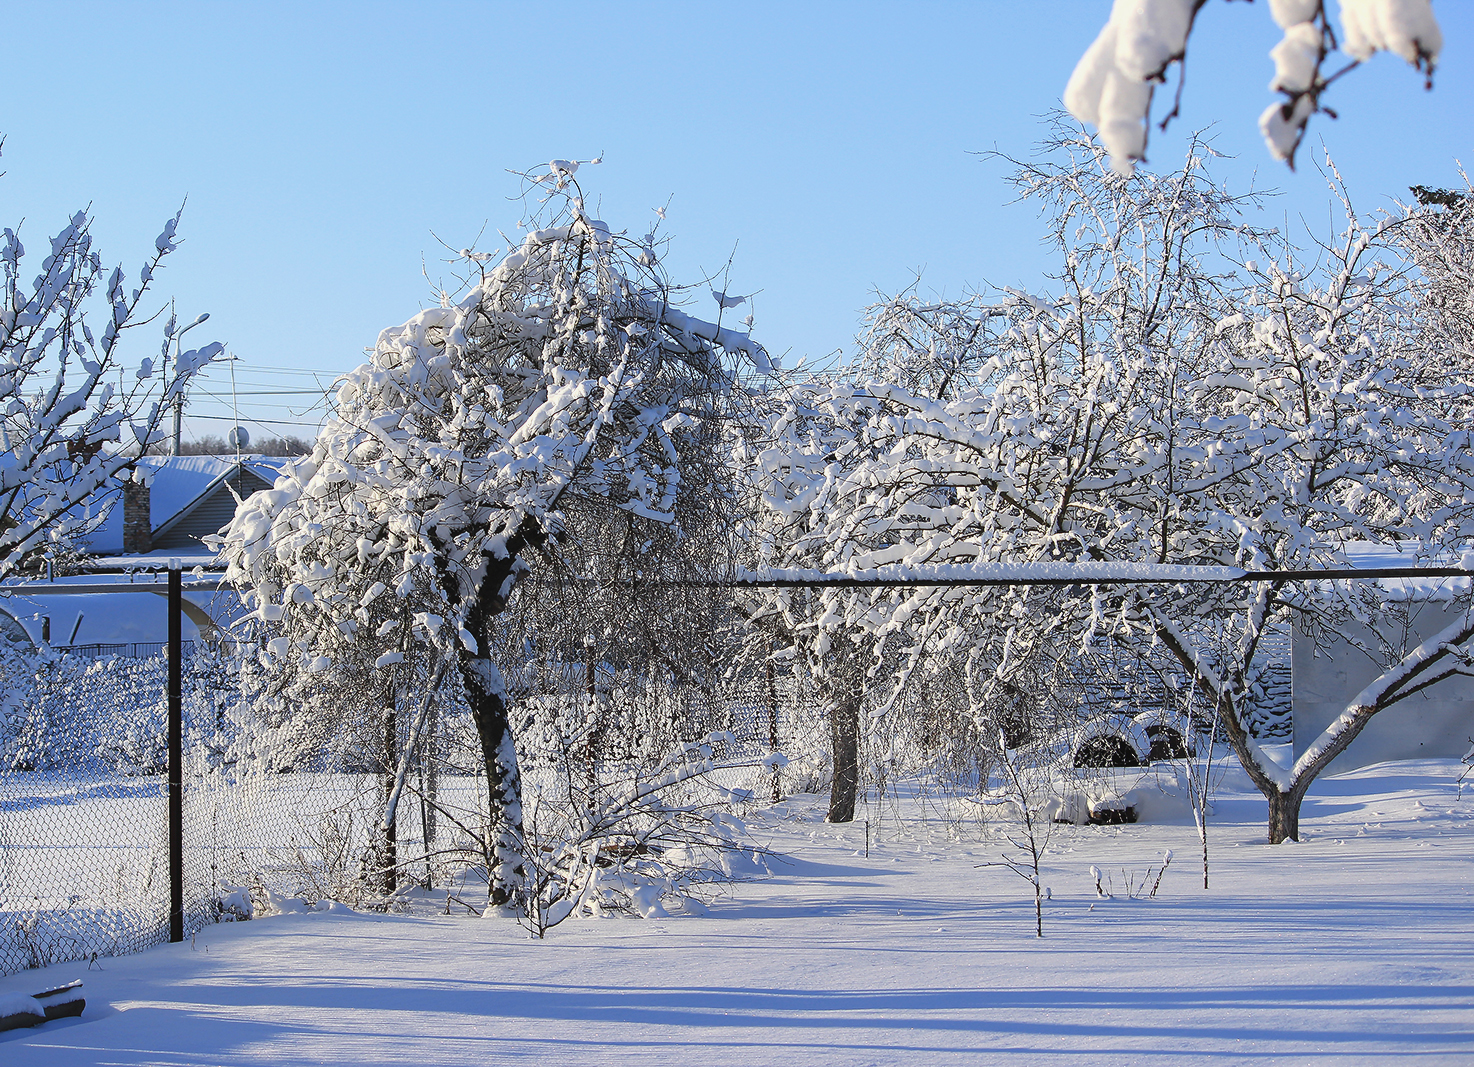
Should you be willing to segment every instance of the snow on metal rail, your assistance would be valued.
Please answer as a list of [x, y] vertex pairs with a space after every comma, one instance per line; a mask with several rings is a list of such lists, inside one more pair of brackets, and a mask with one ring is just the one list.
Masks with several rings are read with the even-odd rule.
[[[744, 570], [727, 579], [655, 579], [626, 583], [596, 578], [552, 579], [599, 585], [636, 584], [653, 587], [724, 588], [896, 587], [918, 586], [947, 587], [1040, 585], [1044, 586], [1209, 583], [1351, 579], [1474, 578], [1474, 571], [1458, 565], [1407, 567], [1341, 567], [1252, 571], [1235, 567], [1091, 561], [1052, 562], [917, 566], [893, 565], [841, 573], [802, 568], [765, 568], [754, 571]], [[129, 571], [118, 573], [147, 574], [149, 580], [105, 583], [34, 581], [0, 584], [0, 595], [49, 595], [164, 590], [168, 582], [154, 579], [151, 572]], [[223, 575], [180, 582], [182, 591], [217, 591], [224, 587]]]
[[[0, 585], [0, 596], [18, 596], [115, 593], [167, 591], [169, 584], [167, 580], [150, 579], [145, 581], [96, 583], [88, 582], [35, 581]], [[222, 589], [222, 579], [181, 580], [180, 587], [183, 592], [200, 591], [218, 592]]]
[[1474, 578], [1474, 570], [1454, 565], [1413, 567], [1341, 567], [1252, 571], [1235, 567], [1096, 562], [1047, 562], [1039, 563], [917, 566], [887, 566], [843, 572], [798, 568], [764, 568], [756, 571], [742, 570], [730, 578], [694, 579], [559, 577], [529, 579], [530, 584], [610, 586], [634, 585], [651, 588], [804, 588], [821, 587], [966, 587], [1038, 585], [1042, 586], [1207, 583], [1355, 579]]
[[917, 566], [888, 566], [839, 573], [799, 568], [770, 568], [742, 572], [723, 582], [677, 582], [672, 584], [765, 588], [926, 586], [945, 587], [1043, 585], [1174, 584], [1189, 582], [1238, 582], [1449, 577], [1474, 578], [1470, 570], [1459, 566], [1386, 567], [1344, 567], [1252, 571], [1236, 567], [1084, 561], [1074, 562]]
[[180, 580], [179, 585], [183, 592], [218, 591], [224, 587], [224, 570], [214, 568], [169, 566], [164, 560], [152, 565], [95, 565], [84, 568], [77, 577], [89, 577], [95, 575], [117, 575], [113, 580], [101, 582], [43, 580], [15, 581], [0, 584], [0, 596], [89, 594], [167, 590], [169, 585], [167, 574], [171, 571], [199, 571], [200, 577], [190, 580]]

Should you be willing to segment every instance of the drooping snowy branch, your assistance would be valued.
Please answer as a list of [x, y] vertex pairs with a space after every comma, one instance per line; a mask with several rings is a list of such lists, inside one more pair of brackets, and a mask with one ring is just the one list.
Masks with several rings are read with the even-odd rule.
[[[1428, 0], [1341, 0], [1342, 36], [1338, 39], [1322, 0], [1269, 0], [1270, 12], [1284, 35], [1270, 53], [1275, 69], [1268, 88], [1284, 97], [1264, 110], [1259, 125], [1271, 155], [1292, 165], [1310, 117], [1318, 111], [1332, 112], [1321, 103], [1322, 94], [1343, 73], [1381, 51], [1393, 52], [1427, 75], [1429, 87], [1442, 46], [1442, 35]], [[1118, 173], [1130, 174], [1135, 161], [1145, 160], [1154, 87], [1164, 82], [1172, 63], [1184, 64], [1196, 15], [1207, 0], [1116, 0], [1108, 21], [1075, 68], [1064, 92], [1065, 107], [1079, 120], [1096, 126]], [[1351, 62], [1337, 73], [1325, 74], [1325, 65], [1339, 50]]]

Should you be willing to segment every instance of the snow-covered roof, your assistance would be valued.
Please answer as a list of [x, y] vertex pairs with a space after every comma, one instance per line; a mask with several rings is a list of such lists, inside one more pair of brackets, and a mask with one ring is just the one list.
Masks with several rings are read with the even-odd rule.
[[[237, 467], [236, 456], [203, 456], [145, 457], [139, 460], [137, 466], [147, 480], [150, 488], [150, 527], [155, 533], [169, 526], [234, 473]], [[88, 506], [92, 515], [104, 508], [111, 508], [105, 519], [86, 539], [94, 554], [117, 553], [122, 551], [122, 508], [117, 505], [122, 490], [114, 489], [101, 495]], [[244, 454], [239, 461], [240, 468], [270, 485], [274, 482], [289, 458]], [[180, 555], [176, 549], [170, 555]]]
[[[207, 491], [235, 471], [237, 464], [236, 457], [202, 456], [144, 457], [137, 465], [149, 478], [152, 526], [157, 529], [184, 510]], [[241, 456], [239, 466], [256, 475], [269, 484], [273, 483], [287, 459], [281, 457]]]
[[[158, 575], [94, 574], [0, 587], [0, 610], [14, 620], [32, 641], [40, 642], [44, 620], [49, 619], [52, 645], [159, 643], [167, 637], [167, 601], [158, 588]], [[236, 457], [186, 456], [178, 457], [144, 457], [138, 463], [150, 487], [150, 526], [156, 532], [173, 524], [211, 494], [238, 470]], [[146, 554], [122, 554], [122, 525], [121, 490], [116, 488], [90, 502], [91, 513], [112, 506], [104, 522], [86, 539], [94, 553], [92, 563], [102, 566], [158, 568], [177, 558], [185, 571], [213, 565], [216, 554], [203, 546], [162, 548]], [[242, 612], [239, 594], [229, 588], [220, 592], [194, 591], [186, 593], [184, 639], [195, 640], [201, 627], [225, 626]], [[238, 468], [270, 485], [289, 461], [286, 457], [241, 456]], [[67, 584], [115, 585], [119, 592], [63, 593], [54, 587]], [[147, 585], [135, 592], [126, 588], [131, 584]]]

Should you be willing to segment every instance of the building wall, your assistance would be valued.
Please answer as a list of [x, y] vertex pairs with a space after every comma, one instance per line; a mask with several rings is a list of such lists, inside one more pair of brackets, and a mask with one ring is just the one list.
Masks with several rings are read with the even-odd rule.
[[[1444, 680], [1376, 715], [1351, 744], [1331, 765], [1331, 770], [1345, 770], [1389, 760], [1462, 756], [1470, 749], [1474, 732], [1474, 678], [1458, 677]], [[1295, 753], [1303, 752], [1385, 668], [1346, 638], [1346, 634], [1375, 647], [1375, 636], [1368, 627], [1357, 626], [1339, 635], [1321, 635], [1321, 648], [1301, 626], [1296, 629], [1292, 650], [1292, 705]], [[1404, 653], [1453, 622], [1456, 615], [1470, 608], [1467, 601], [1427, 600], [1393, 605], [1377, 628]]]
[[[166, 530], [162, 530], [152, 542], [155, 549], [178, 548], [199, 549], [205, 536], [216, 534], [233, 519], [238, 503], [226, 484], [218, 484], [207, 496], [192, 507], [188, 513]], [[235, 487], [242, 498], [262, 489], [270, 489], [269, 484], [247, 472], [242, 472]]]

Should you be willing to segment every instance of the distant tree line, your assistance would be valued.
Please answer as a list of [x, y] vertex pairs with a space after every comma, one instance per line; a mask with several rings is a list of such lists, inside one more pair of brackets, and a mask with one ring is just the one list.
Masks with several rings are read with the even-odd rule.
[[[292, 435], [285, 435], [280, 437], [252, 439], [247, 447], [241, 449], [241, 453], [279, 457], [305, 456], [313, 450], [311, 441]], [[236, 450], [223, 437], [216, 435], [206, 435], [194, 440], [181, 441], [179, 451], [180, 455], [198, 455], [227, 456], [235, 454]], [[158, 456], [170, 455], [171, 448], [170, 441], [163, 441], [150, 446], [147, 454]]]

